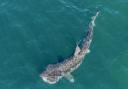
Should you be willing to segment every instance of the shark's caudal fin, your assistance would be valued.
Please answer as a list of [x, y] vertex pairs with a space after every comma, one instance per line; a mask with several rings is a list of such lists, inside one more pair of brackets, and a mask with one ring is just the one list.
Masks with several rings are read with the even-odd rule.
[[91, 22], [93, 28], [95, 25], [95, 21], [98, 15], [99, 15], [99, 11], [98, 11], [95, 16], [92, 17], [92, 21]]

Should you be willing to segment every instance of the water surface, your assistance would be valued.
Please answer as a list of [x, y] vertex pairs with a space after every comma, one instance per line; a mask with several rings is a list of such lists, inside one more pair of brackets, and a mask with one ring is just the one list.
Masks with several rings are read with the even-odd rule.
[[[128, 22], [127, 24], [128, 16], [128, 0], [113, 0], [111, 1], [105, 0], [106, 1], [96, 0], [39, 0], [1, 0], [0, 3], [0, 89], [128, 89], [127, 81], [128, 83], [128, 47]], [[49, 85], [45, 83], [40, 79], [39, 74], [45, 69], [46, 65], [52, 63], [56, 63], [66, 57], [70, 56], [74, 51], [76, 44], [85, 34], [87, 30], [89, 21], [90, 21], [92, 16], [98, 11], [96, 10], [100, 10], [100, 14], [96, 21], [96, 26], [94, 32], [94, 38], [90, 49], [91, 53], [87, 55], [84, 62], [77, 71], [76, 70], [73, 74], [75, 78], [75, 83], [71, 83], [65, 79], [63, 79], [58, 83], [54, 85]]]

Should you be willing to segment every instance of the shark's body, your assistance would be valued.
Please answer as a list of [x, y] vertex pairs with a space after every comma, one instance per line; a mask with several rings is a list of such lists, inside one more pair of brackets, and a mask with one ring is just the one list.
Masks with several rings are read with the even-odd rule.
[[78, 68], [82, 62], [86, 54], [90, 52], [89, 49], [92, 39], [93, 33], [93, 28], [95, 25], [94, 23], [97, 16], [98, 16], [99, 12], [97, 12], [95, 16], [92, 17], [92, 21], [89, 23], [89, 27], [85, 38], [83, 39], [81, 47], [80, 48], [77, 44], [76, 49], [74, 55], [70, 57], [62, 62], [55, 64], [49, 64], [46, 69], [40, 76], [44, 81], [50, 84], [54, 84], [56, 83], [63, 77], [67, 78], [70, 82], [74, 82], [74, 79], [72, 75], [71, 74], [74, 70]]

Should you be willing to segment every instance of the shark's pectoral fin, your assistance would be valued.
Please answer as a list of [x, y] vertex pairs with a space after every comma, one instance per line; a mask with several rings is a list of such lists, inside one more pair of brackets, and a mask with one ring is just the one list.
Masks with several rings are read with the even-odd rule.
[[90, 50], [88, 48], [87, 53], [90, 53]]
[[73, 76], [69, 73], [65, 74], [64, 73], [64, 77], [68, 80], [73, 83], [75, 81]]
[[78, 54], [81, 50], [79, 46], [77, 44], [75, 51], [74, 56], [78, 55]]

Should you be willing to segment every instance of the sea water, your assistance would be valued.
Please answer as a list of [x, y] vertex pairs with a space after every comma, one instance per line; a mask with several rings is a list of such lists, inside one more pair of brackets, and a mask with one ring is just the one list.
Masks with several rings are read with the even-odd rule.
[[[66, 0], [0, 0], [0, 89], [128, 89], [128, 36], [128, 0]], [[55, 85], [50, 85], [43, 82], [39, 76], [48, 64], [53, 64], [62, 61], [66, 58], [72, 55], [75, 49], [76, 43], [84, 37], [88, 27], [88, 25], [91, 20], [91, 18], [97, 11], [101, 11], [96, 21], [96, 26], [94, 29], [94, 34], [92, 43], [90, 48], [91, 52], [85, 57], [85, 60], [78, 69], [72, 74], [75, 78], [75, 82], [71, 83], [64, 78]]]

